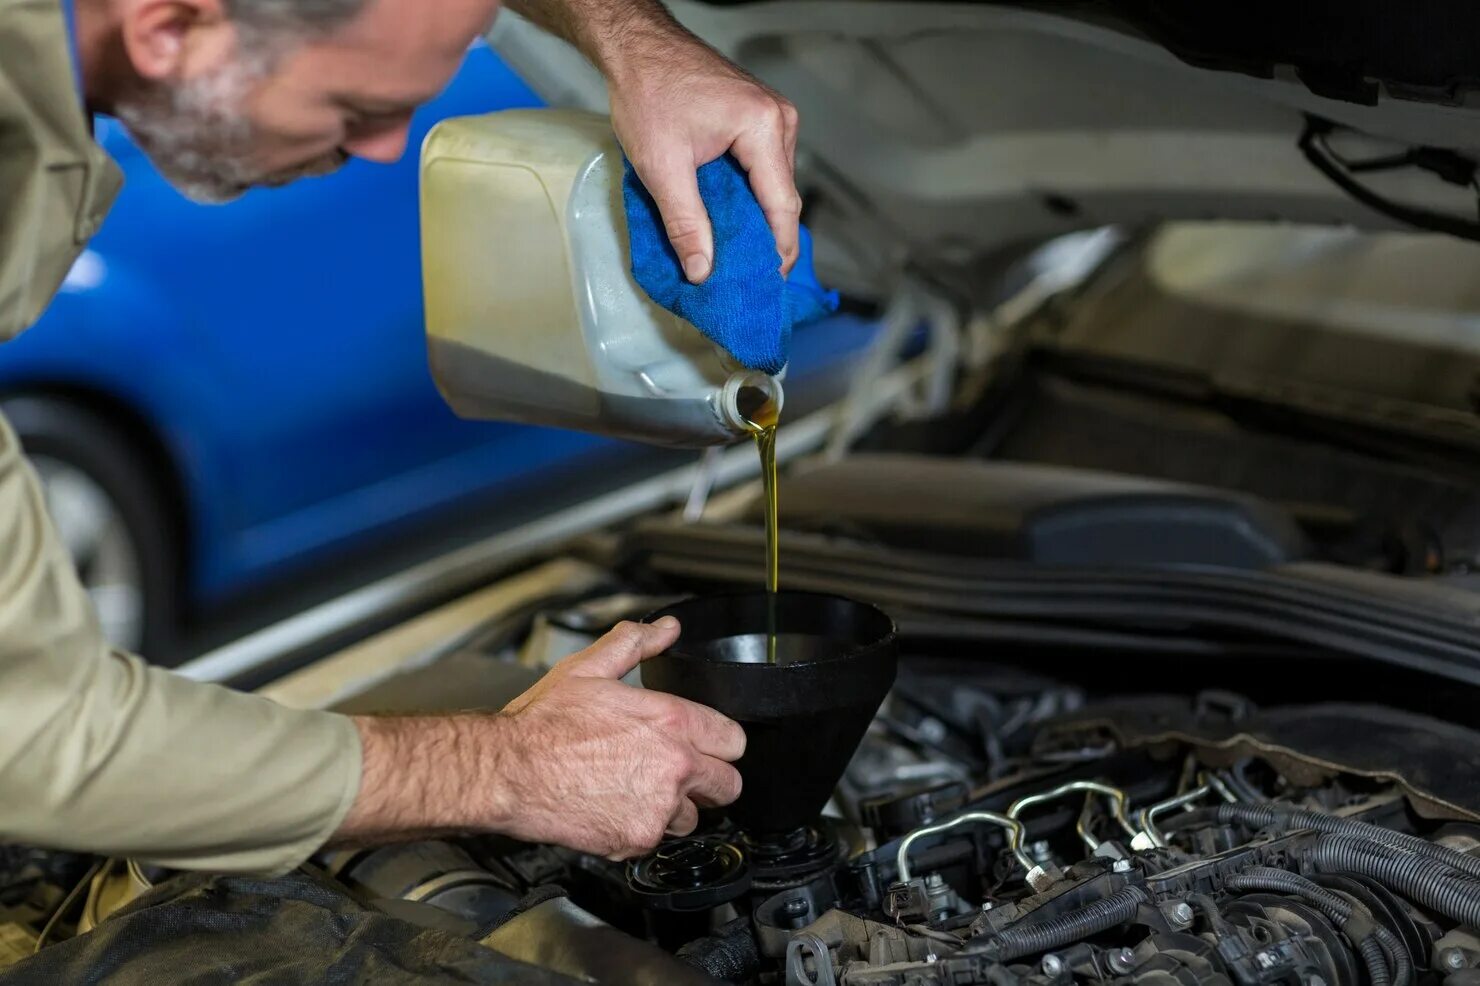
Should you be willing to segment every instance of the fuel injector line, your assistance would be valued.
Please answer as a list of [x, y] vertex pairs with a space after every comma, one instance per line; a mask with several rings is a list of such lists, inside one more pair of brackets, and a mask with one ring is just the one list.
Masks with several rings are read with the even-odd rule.
[[1480, 926], [1480, 883], [1459, 874], [1440, 860], [1407, 851], [1406, 847], [1395, 847], [1344, 836], [1326, 835], [1318, 839], [1303, 851], [1302, 858], [1307, 865], [1326, 873], [1350, 872], [1368, 876], [1423, 905], [1471, 927]]
[[1168, 844], [1163, 833], [1156, 825], [1156, 817], [1164, 813], [1188, 805], [1204, 797], [1213, 791], [1212, 785], [1204, 784], [1196, 788], [1156, 804], [1148, 806], [1139, 812], [1138, 819], [1141, 829], [1149, 838], [1153, 846], [1165, 848]]
[[1126, 923], [1135, 918], [1141, 906], [1151, 900], [1146, 892], [1138, 886], [1127, 886], [1097, 901], [1048, 921], [1010, 927], [984, 941], [969, 943], [963, 953], [984, 954], [998, 962], [1004, 963], [1078, 941]]
[[1022, 848], [1022, 824], [1015, 819], [991, 811], [979, 811], [966, 813], [936, 824], [921, 827], [909, 833], [901, 842], [897, 851], [896, 866], [900, 882], [909, 882], [912, 876], [909, 866], [909, 852], [914, 843], [919, 839], [964, 825], [977, 823], [990, 824], [1003, 828], [1007, 833], [1007, 842], [1015, 858], [1025, 871], [1031, 872], [1036, 865], [1031, 857]]
[[1279, 824], [1294, 829], [1311, 829], [1332, 835], [1346, 836], [1374, 841], [1439, 861], [1451, 868], [1480, 880], [1480, 859], [1418, 837], [1361, 821], [1320, 812], [1270, 804], [1251, 805], [1234, 803], [1220, 805], [1212, 809], [1213, 816], [1220, 824], [1236, 823], [1255, 828], [1266, 828]]
[[[1257, 867], [1229, 877], [1224, 884], [1230, 889], [1248, 891], [1272, 891], [1302, 898], [1316, 907], [1355, 942], [1369, 970], [1373, 986], [1409, 986], [1413, 969], [1406, 947], [1392, 931], [1379, 923], [1365, 908], [1358, 908], [1341, 896], [1303, 876], [1271, 867]], [[1389, 959], [1393, 965], [1390, 974]]]

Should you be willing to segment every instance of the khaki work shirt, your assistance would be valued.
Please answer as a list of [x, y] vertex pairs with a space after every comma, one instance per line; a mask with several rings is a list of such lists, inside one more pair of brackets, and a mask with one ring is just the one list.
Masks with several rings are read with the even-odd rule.
[[[0, 841], [139, 858], [181, 868], [284, 872], [303, 861], [335, 832], [359, 791], [361, 753], [357, 731], [346, 716], [286, 709], [266, 699], [184, 679], [110, 648], [102, 637], [92, 606], [49, 519], [40, 487], [9, 426], [0, 417]], [[93, 139], [76, 85], [60, 0], [0, 0], [0, 342], [39, 318], [87, 239], [96, 232], [121, 183], [120, 171]]]

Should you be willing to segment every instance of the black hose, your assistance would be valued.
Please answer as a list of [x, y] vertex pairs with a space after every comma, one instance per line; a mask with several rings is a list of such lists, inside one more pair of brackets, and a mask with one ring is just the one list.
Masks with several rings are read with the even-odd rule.
[[1232, 768], [1228, 771], [1226, 780], [1239, 798], [1252, 803], [1266, 803], [1271, 799], [1258, 789], [1248, 778], [1245, 773], [1252, 761], [1250, 757], [1233, 764]]
[[1210, 930], [1221, 937], [1230, 925], [1218, 910], [1216, 904], [1211, 897], [1205, 894], [1195, 893], [1187, 896], [1188, 902], [1201, 911]]
[[1394, 986], [1394, 981], [1389, 969], [1386, 954], [1375, 937], [1367, 937], [1359, 942], [1358, 949], [1369, 973], [1369, 986]]
[[1157, 821], [1162, 832], [1167, 833], [1202, 827], [1218, 823], [1217, 809], [1213, 807], [1191, 809]]
[[1462, 924], [1474, 927], [1480, 926], [1480, 883], [1456, 873], [1444, 863], [1432, 858], [1407, 852], [1405, 848], [1386, 846], [1343, 836], [1327, 835], [1318, 839], [1304, 850], [1302, 857], [1307, 864], [1322, 872], [1350, 872], [1372, 877], [1392, 889]]
[[1370, 840], [1440, 861], [1450, 868], [1480, 879], [1480, 859], [1418, 837], [1361, 821], [1320, 812], [1273, 804], [1250, 805], [1234, 803], [1219, 805], [1214, 811], [1217, 821], [1224, 823], [1236, 823], [1255, 828], [1269, 828], [1279, 824], [1292, 829], [1311, 829], [1324, 833]]
[[716, 930], [710, 935], [690, 941], [677, 950], [676, 958], [699, 969], [714, 979], [723, 982], [746, 982], [760, 972], [762, 964], [749, 916], [742, 916]]
[[1026, 925], [1019, 924], [1004, 930], [984, 942], [969, 943], [963, 952], [989, 955], [992, 959], [1003, 963], [1075, 942], [1126, 923], [1134, 918], [1142, 904], [1149, 902], [1149, 897], [1140, 887], [1128, 886], [1090, 904], [1050, 920]]
[[[1357, 947], [1368, 967], [1374, 986], [1408, 986], [1413, 972], [1412, 962], [1406, 948], [1395, 933], [1379, 923], [1368, 910], [1302, 876], [1272, 867], [1257, 867], [1229, 877], [1225, 886], [1235, 890], [1266, 890], [1297, 896], [1311, 903], [1351, 937], [1355, 937], [1348, 923], [1359, 909], [1366, 923], [1371, 923], [1372, 934], [1357, 941]], [[1391, 956], [1393, 968], [1390, 978], [1387, 956]]]
[[[1371, 924], [1373, 936], [1384, 950], [1392, 956], [1395, 969], [1394, 978], [1397, 986], [1406, 986], [1413, 973], [1411, 957], [1407, 948], [1396, 932], [1385, 925], [1364, 905], [1297, 874], [1271, 867], [1262, 867], [1247, 871], [1250, 876], [1269, 878], [1315, 904], [1344, 926], [1356, 914]], [[1350, 929], [1343, 927], [1343, 931], [1350, 933]]]

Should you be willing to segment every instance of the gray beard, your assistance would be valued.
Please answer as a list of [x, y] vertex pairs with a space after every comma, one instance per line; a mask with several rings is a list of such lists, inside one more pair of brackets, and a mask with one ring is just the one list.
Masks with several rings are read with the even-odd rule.
[[327, 174], [340, 168], [349, 157], [340, 151], [290, 169], [267, 173], [251, 164], [251, 152], [257, 144], [257, 131], [247, 116], [245, 105], [254, 86], [269, 74], [272, 60], [263, 55], [236, 58], [212, 74], [178, 84], [158, 84], [141, 88], [118, 101], [114, 112], [161, 174], [188, 199], [205, 204], [221, 204], [235, 200], [253, 187], [276, 187], [300, 178]]

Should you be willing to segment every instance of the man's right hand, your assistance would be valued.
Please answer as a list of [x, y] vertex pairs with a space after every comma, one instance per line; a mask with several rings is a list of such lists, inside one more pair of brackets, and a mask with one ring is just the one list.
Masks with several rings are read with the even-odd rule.
[[697, 808], [729, 804], [740, 794], [740, 776], [731, 764], [744, 752], [745, 738], [740, 726], [715, 711], [677, 697], [627, 686], [618, 680], [645, 659], [661, 653], [678, 638], [678, 623], [669, 617], [650, 626], [624, 622], [587, 649], [569, 656], [499, 714], [403, 719], [357, 718], [365, 751], [361, 793], [334, 841], [353, 843], [381, 842], [460, 830], [493, 831], [530, 841], [549, 842], [616, 859], [639, 855], [653, 848], [665, 834], [685, 835], [697, 825]]

